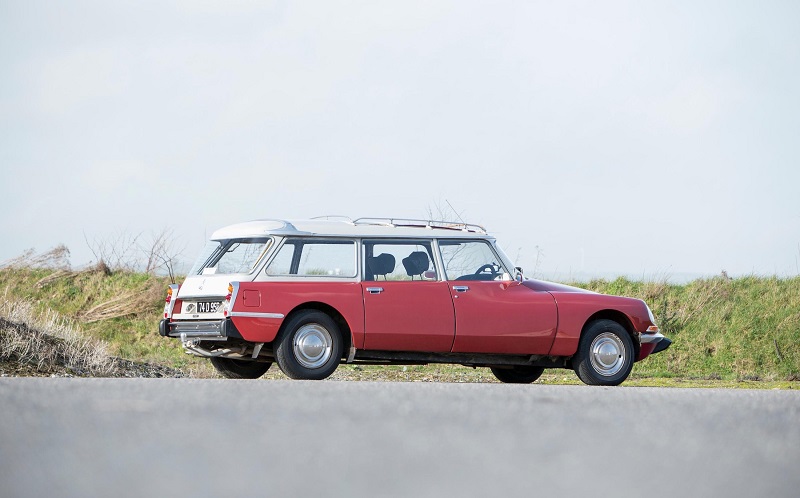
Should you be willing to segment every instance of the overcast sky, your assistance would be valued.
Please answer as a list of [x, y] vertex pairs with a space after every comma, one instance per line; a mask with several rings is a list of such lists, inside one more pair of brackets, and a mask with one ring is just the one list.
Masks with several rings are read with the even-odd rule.
[[332, 2], [205, 1], [47, 2], [0, 0], [0, 263], [32, 247], [42, 251], [64, 242], [76, 267], [93, 259], [84, 237], [92, 240], [171, 229], [191, 261], [215, 228], [257, 218], [300, 218], [322, 215], [425, 217], [429, 207], [450, 203], [468, 221], [484, 224], [517, 263], [541, 274], [603, 275], [758, 274], [798, 275], [800, 263], [800, 1], [533, 2], [401, 1]]

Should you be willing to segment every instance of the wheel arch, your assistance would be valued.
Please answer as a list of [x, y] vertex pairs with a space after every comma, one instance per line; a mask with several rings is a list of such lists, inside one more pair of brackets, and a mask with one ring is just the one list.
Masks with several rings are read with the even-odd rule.
[[287, 315], [282, 324], [278, 333], [278, 337], [282, 333], [286, 325], [294, 315], [303, 311], [310, 310], [320, 311], [331, 317], [338, 327], [343, 342], [342, 349], [342, 356], [346, 357], [353, 343], [353, 339], [352, 330], [349, 324], [341, 312], [331, 305], [322, 302], [314, 301], [310, 301], [301, 304], [292, 309]]
[[586, 332], [591, 324], [596, 321], [605, 319], [618, 323], [627, 331], [630, 336], [634, 346], [634, 363], [639, 355], [640, 346], [633, 324], [627, 315], [619, 310], [610, 309], [606, 309], [597, 312], [590, 316], [583, 325], [581, 332], [581, 339]]

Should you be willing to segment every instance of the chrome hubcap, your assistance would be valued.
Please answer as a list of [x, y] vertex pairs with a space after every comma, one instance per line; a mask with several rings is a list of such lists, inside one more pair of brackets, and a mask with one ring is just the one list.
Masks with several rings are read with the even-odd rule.
[[603, 376], [612, 376], [618, 373], [625, 365], [625, 346], [622, 340], [615, 334], [606, 332], [597, 336], [593, 341], [591, 345], [591, 350], [590, 359], [593, 369], [599, 374]]
[[315, 323], [310, 323], [302, 326], [294, 336], [293, 345], [294, 356], [303, 367], [311, 369], [320, 367], [326, 363], [331, 356], [332, 348], [332, 339], [330, 334], [325, 328], [320, 325]]

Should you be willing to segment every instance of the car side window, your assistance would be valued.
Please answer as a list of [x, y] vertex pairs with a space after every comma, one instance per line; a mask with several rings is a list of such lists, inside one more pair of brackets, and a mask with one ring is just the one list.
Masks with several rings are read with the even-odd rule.
[[383, 280], [390, 281], [413, 281], [436, 280], [437, 276], [435, 268], [431, 241], [364, 241], [364, 257], [363, 268], [365, 281]]
[[442, 255], [447, 280], [493, 280], [502, 278], [504, 270], [497, 256], [491, 248], [489, 244], [483, 241], [460, 241], [440, 240], [439, 245]]
[[352, 277], [356, 276], [355, 253], [356, 246], [354, 241], [288, 239], [281, 248], [266, 269], [266, 274], [272, 276], [316, 276], [339, 277]]

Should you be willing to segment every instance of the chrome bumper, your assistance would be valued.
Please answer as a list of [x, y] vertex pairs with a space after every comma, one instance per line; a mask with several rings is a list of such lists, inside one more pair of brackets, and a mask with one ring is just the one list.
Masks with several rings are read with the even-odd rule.
[[159, 332], [161, 336], [170, 337], [181, 338], [184, 343], [188, 340], [219, 341], [224, 341], [230, 338], [242, 338], [240, 334], [233, 323], [230, 319], [214, 320], [178, 321], [172, 322], [167, 319], [162, 319], [159, 325]]
[[227, 340], [227, 335], [225, 329], [225, 320], [218, 320], [216, 321], [209, 321], [175, 322], [170, 323], [168, 334], [171, 337], [180, 337], [184, 343], [188, 339], [210, 340], [213, 341], [218, 340], [222, 341]]
[[640, 334], [640, 344], [655, 344], [655, 349], [649, 354], [654, 354], [663, 351], [669, 347], [672, 343], [672, 341], [659, 332], [652, 334]]

